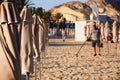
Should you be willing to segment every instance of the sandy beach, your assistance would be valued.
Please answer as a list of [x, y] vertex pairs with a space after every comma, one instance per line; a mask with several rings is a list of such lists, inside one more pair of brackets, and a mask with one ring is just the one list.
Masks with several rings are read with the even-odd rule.
[[[103, 48], [101, 48], [101, 56], [97, 55], [98, 56], [93, 56], [94, 54], [91, 46], [91, 42], [86, 42], [84, 46], [82, 48], [81, 47], [83, 43], [84, 42], [79, 42], [74, 40], [74, 38], [70, 38], [63, 42], [62, 39], [54, 38], [52, 39], [50, 39], [45, 53], [45, 58], [43, 59], [43, 63], [41, 69], [41, 70], [41, 74], [38, 73], [36, 74], [38, 77], [41, 76], [41, 79], [40, 78], [36, 78], [36, 80], [116, 80], [120, 80], [120, 43], [117, 44], [117, 49], [114, 47], [116, 47], [115, 43], [110, 44], [104, 43]], [[34, 74], [33, 73], [30, 80], [35, 80]], [[78, 53], [78, 50], [81, 48], [81, 50]], [[40, 70], [36, 70], [39, 72]]]

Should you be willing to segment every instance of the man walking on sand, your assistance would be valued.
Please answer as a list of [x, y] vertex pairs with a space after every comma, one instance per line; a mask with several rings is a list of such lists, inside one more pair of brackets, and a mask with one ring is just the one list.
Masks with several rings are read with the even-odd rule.
[[96, 56], [97, 55], [96, 50], [96, 44], [98, 48], [98, 55], [101, 56], [100, 49], [101, 44], [100, 43], [100, 39], [101, 33], [99, 28], [97, 28], [97, 27], [94, 23], [93, 28], [91, 31], [92, 41], [92, 46], [94, 50], [94, 56]]

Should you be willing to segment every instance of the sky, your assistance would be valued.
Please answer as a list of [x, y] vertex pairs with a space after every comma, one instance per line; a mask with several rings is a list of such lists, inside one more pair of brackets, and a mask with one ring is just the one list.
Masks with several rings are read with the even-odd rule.
[[44, 11], [46, 11], [54, 7], [55, 6], [68, 2], [73, 1], [77, 1], [86, 2], [88, 0], [32, 0], [30, 1], [36, 5], [33, 5], [33, 7], [42, 7], [42, 8], [46, 10]]

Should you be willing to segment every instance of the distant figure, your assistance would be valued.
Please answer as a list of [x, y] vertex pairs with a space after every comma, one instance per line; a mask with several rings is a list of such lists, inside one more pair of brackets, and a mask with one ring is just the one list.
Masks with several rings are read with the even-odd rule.
[[92, 46], [94, 49], [94, 56], [96, 56], [97, 55], [96, 50], [96, 44], [98, 48], [98, 55], [101, 56], [100, 49], [100, 45], [101, 47], [100, 42], [100, 38], [101, 34], [100, 29], [98, 29], [96, 25], [93, 25], [93, 30], [91, 31], [92, 39]]
[[62, 36], [63, 42], [65, 42], [67, 35], [66, 37], [66, 32], [65, 28], [63, 28], [61, 34], [62, 32]]
[[113, 37], [113, 42], [117, 42], [118, 40], [118, 38], [117, 29], [118, 31], [117, 26], [117, 22], [115, 21], [114, 20], [112, 29]]

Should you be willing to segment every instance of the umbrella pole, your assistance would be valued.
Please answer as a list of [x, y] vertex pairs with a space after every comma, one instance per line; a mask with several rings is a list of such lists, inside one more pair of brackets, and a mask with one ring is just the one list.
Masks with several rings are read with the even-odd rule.
[[108, 53], [109, 55], [109, 42], [107, 42]]
[[102, 56], [103, 52], [103, 47], [99, 49], [102, 51], [100, 52]]
[[39, 76], [40, 80], [42, 80], [42, 73], [43, 61], [43, 54], [45, 53], [41, 52], [40, 60], [39, 67]]
[[43, 64], [45, 64], [46, 55], [46, 51], [45, 51], [43, 56], [44, 60], [43, 58]]
[[87, 41], [84, 41], [84, 42], [80, 48], [79, 49], [77, 53], [76, 54], [77, 58], [80, 51]]
[[44, 51], [41, 55], [40, 61], [40, 65], [39, 70], [40, 68], [39, 72], [40, 80], [42, 80], [42, 76], [43, 66], [45, 62], [45, 53]]
[[117, 55], [117, 41], [116, 43], [116, 57]]
[[41, 80], [41, 73], [42, 69], [41, 71], [42, 59], [42, 53], [40, 53], [40, 58], [39, 69], [39, 79]]
[[29, 80], [29, 77], [30, 73], [28, 71], [26, 74], [26, 80]]
[[80, 48], [79, 49], [77, 53], [75, 54], [76, 56], [77, 62], [76, 60], [77, 63], [77, 67], [78, 65], [78, 59], [79, 55], [78, 55], [80, 51], [87, 41], [88, 40], [84, 41], [84, 42]]
[[37, 61], [35, 59], [35, 80], [37, 80]]
[[41, 77], [42, 71], [42, 61], [41, 60], [43, 59], [40, 59], [39, 68], [39, 79], [41, 80], [41, 79], [42, 75]]

